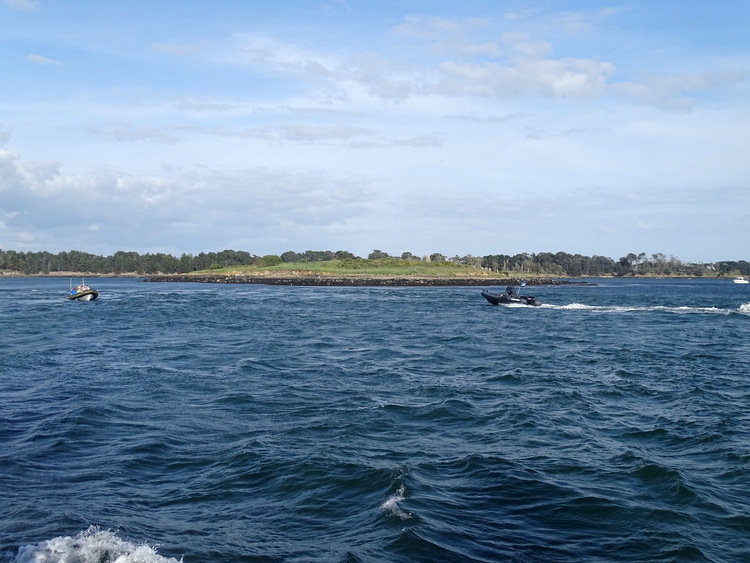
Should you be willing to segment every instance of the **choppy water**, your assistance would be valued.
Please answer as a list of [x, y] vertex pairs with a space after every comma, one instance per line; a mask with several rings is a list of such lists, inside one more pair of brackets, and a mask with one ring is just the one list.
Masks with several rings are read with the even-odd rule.
[[750, 561], [750, 288], [726, 281], [600, 280], [599, 285], [533, 288], [543, 307], [492, 307], [472, 288], [317, 288], [144, 283], [136, 280], [87, 280], [101, 293], [98, 302], [66, 302], [68, 279], [0, 279], [0, 560], [19, 562], [121, 562], [464, 561]]

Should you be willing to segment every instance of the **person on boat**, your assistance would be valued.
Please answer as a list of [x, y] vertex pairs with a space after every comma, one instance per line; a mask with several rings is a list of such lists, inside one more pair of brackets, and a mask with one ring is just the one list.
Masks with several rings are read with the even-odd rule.
[[75, 295], [79, 293], [81, 293], [90, 289], [90, 287], [84, 284], [80, 284], [71, 290], [71, 295]]

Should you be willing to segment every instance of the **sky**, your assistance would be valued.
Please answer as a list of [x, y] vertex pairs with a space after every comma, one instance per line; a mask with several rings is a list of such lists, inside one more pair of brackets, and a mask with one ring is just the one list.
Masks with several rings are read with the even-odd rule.
[[750, 3], [746, 0], [699, 1], [485, 0], [282, 0], [275, 2], [244, 0], [0, 0], [0, 250], [59, 252], [77, 250], [109, 256], [118, 250], [179, 255], [234, 249], [261, 255], [310, 250], [345, 250], [364, 257], [377, 248], [394, 256], [440, 253], [449, 256], [554, 252], [619, 258], [630, 253], [662, 254], [692, 263], [750, 259]]

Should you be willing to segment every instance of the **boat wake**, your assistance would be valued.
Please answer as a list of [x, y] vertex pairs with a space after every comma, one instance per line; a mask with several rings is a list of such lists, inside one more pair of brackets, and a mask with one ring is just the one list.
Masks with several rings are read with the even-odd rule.
[[93, 526], [74, 537], [59, 537], [44, 541], [36, 545], [28, 545], [20, 547], [15, 558], [11, 559], [11, 563], [37, 563], [42, 561], [46, 563], [86, 563], [90, 562], [113, 563], [179, 563], [182, 559], [167, 558], [159, 555], [153, 548], [147, 545], [137, 545], [119, 538], [115, 533]]
[[562, 305], [542, 304], [541, 308], [561, 310], [588, 311], [611, 313], [644, 312], [665, 312], [679, 314], [717, 314], [726, 315], [739, 313], [742, 314], [750, 315], [750, 303], [742, 304], [738, 309], [732, 309], [716, 307], [699, 307], [681, 306], [677, 307], [661, 306], [611, 306], [589, 305], [578, 303], [573, 303], [566, 305]]

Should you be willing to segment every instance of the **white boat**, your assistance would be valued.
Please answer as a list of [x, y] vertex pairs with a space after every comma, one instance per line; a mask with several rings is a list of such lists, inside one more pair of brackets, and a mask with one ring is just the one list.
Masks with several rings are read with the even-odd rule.
[[738, 277], [733, 279], [733, 282], [737, 284], [746, 284], [750, 283], [746, 277]]

